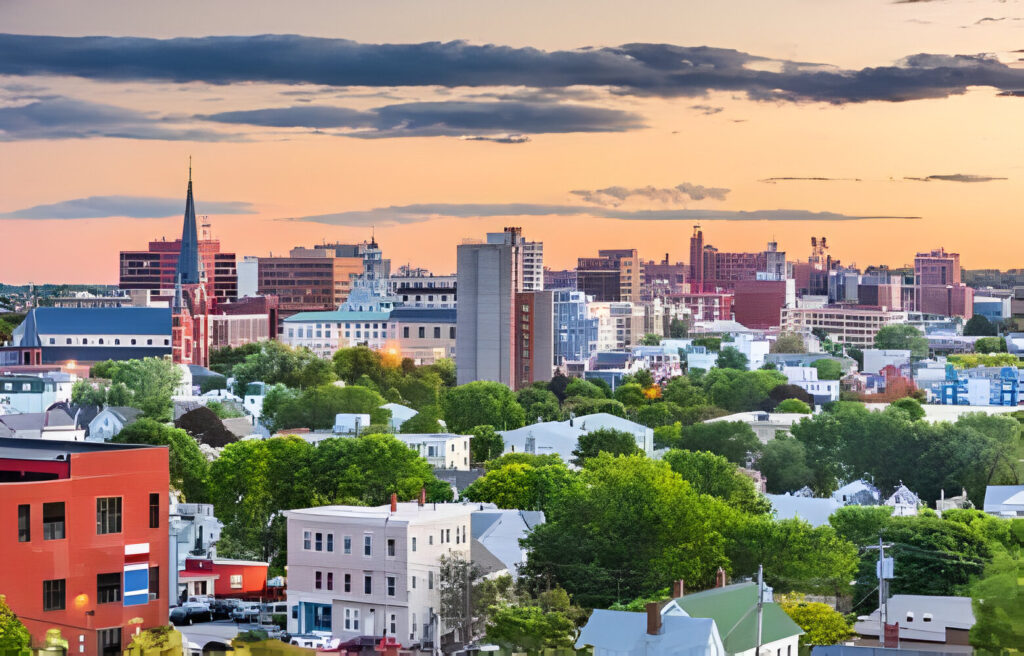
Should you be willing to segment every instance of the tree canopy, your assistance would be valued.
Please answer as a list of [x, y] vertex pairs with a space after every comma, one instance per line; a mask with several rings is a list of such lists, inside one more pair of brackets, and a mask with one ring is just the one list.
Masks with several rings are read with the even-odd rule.
[[910, 350], [912, 358], [916, 360], [928, 357], [928, 342], [919, 329], [907, 324], [895, 324], [882, 327], [876, 334], [874, 340], [875, 349], [897, 349]]
[[168, 447], [170, 485], [181, 492], [185, 500], [191, 502], [205, 502], [207, 498], [206, 479], [208, 464], [195, 439], [184, 430], [168, 426], [148, 418], [141, 418], [124, 428], [112, 438], [112, 442], [124, 444], [145, 444]]
[[509, 430], [521, 427], [525, 422], [525, 413], [511, 390], [501, 383], [489, 381], [477, 381], [449, 389], [442, 397], [441, 409], [449, 430], [458, 433], [466, 433], [476, 426], [489, 425], [498, 430]]
[[636, 438], [632, 433], [611, 429], [597, 429], [585, 433], [579, 437], [576, 447], [573, 452], [573, 463], [579, 466], [584, 466], [588, 460], [597, 456], [601, 453], [607, 453], [614, 456], [641, 453], [636, 443]]

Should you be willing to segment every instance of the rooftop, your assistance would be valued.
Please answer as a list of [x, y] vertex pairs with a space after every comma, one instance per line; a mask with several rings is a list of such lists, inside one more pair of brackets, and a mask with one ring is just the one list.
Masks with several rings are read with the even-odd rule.
[[461, 517], [469, 514], [477, 507], [471, 504], [453, 503], [428, 503], [422, 506], [415, 502], [399, 502], [396, 512], [391, 512], [390, 503], [373, 507], [338, 505], [333, 505], [285, 511], [286, 516], [316, 519], [345, 519], [354, 521], [377, 520], [403, 521], [411, 523]]
[[171, 335], [171, 313], [169, 308], [124, 307], [102, 308], [73, 308], [42, 307], [33, 309], [31, 314], [33, 318], [36, 334], [138, 334]]
[[456, 309], [430, 308], [404, 307], [399, 307], [392, 310], [390, 314], [390, 320], [448, 323], [456, 323]]
[[318, 322], [371, 321], [387, 321], [390, 315], [390, 312], [366, 312], [335, 310], [333, 311], [305, 312], [300, 312], [285, 319], [285, 323]]
[[141, 445], [72, 441], [13, 438], [0, 438], [0, 459], [47, 460], [66, 460], [69, 454], [104, 452], [148, 448], [167, 448], [148, 445]]

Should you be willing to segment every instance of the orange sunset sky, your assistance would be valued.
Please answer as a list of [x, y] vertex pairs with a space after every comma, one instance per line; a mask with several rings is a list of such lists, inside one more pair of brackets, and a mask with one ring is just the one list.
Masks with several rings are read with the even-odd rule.
[[198, 213], [208, 215], [224, 250], [259, 256], [321, 241], [361, 241], [373, 231], [394, 266], [409, 262], [444, 274], [453, 271], [457, 243], [505, 225], [522, 225], [527, 237], [544, 241], [546, 265], [561, 269], [600, 248], [636, 247], [645, 259], [685, 260], [690, 227], [700, 221], [707, 241], [724, 250], [759, 250], [774, 237], [793, 260], [807, 257], [810, 236], [827, 235], [834, 256], [857, 265], [910, 263], [915, 252], [945, 246], [968, 268], [1022, 268], [1018, 227], [1024, 177], [1024, 5], [1015, 1], [723, 0], [712, 2], [512, 1], [145, 2], [0, 2], [0, 282], [116, 282], [119, 250], [144, 249], [149, 239], [179, 236], [190, 155]]

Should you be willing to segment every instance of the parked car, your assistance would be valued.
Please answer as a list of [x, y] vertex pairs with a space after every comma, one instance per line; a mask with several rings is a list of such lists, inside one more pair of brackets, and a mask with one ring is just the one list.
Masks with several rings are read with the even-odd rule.
[[202, 604], [186, 602], [185, 604], [171, 609], [169, 619], [173, 625], [190, 625], [196, 622], [204, 622], [212, 620], [212, 614], [209, 608]]
[[212, 603], [211, 608], [213, 615], [216, 619], [231, 619], [232, 615], [231, 614], [235, 609], [239, 607], [242, 602], [240, 600], [231, 598], [225, 599], [217, 599]]
[[231, 611], [231, 619], [237, 622], [244, 622], [255, 623], [259, 622], [261, 611], [261, 605], [257, 602], [240, 602], [238, 606]]
[[308, 634], [299, 634], [295, 635], [290, 635], [289, 644], [312, 649], [335, 649], [340, 643], [340, 639], [324, 635]]

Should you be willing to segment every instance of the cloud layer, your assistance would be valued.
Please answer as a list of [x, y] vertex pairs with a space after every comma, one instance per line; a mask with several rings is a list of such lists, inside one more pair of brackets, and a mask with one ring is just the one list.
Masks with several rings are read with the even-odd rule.
[[966, 174], [940, 174], [936, 175], [931, 175], [924, 177], [905, 177], [904, 179], [910, 181], [928, 182], [935, 181], [941, 181], [967, 183], [972, 183], [1008, 180], [1004, 177], [996, 177], [984, 175]]
[[0, 34], [0, 75], [65, 75], [104, 80], [134, 80], [212, 83], [254, 82], [382, 87], [407, 86], [477, 87], [506, 86], [559, 89], [576, 86], [607, 87], [626, 95], [693, 98], [714, 90], [744, 93], [756, 100], [815, 101], [839, 104], [878, 100], [895, 102], [963, 94], [971, 86], [991, 87], [1004, 91], [1024, 88], [1024, 72], [984, 55], [915, 54], [892, 65], [849, 70], [801, 62], [771, 59], [731, 49], [636, 42], [615, 47], [557, 51], [490, 45], [472, 45], [461, 41], [411, 44], [364, 44], [348, 40], [286, 35], [157, 39], [129, 37], [66, 37]]
[[[68, 200], [55, 203], [34, 206], [0, 214], [0, 219], [89, 219], [119, 217], [138, 218], [142, 219], [161, 218], [184, 214], [184, 199], [134, 196], [114, 196], [96, 196]], [[196, 207], [204, 214], [222, 215], [227, 214], [250, 214], [256, 212], [249, 202], [228, 201], [226, 202], [199, 202]]]
[[569, 193], [580, 197], [585, 202], [599, 205], [616, 207], [628, 200], [638, 198], [674, 205], [682, 205], [688, 200], [702, 200], [707, 199], [724, 200], [731, 189], [724, 188], [708, 187], [684, 182], [670, 188], [659, 188], [652, 186], [648, 186], [637, 188], [629, 188], [621, 186], [614, 186], [593, 190], [574, 190]]
[[573, 205], [556, 205], [521, 203], [492, 204], [454, 203], [439, 203], [383, 207], [360, 211], [350, 211], [293, 218], [281, 220], [309, 222], [341, 226], [362, 226], [418, 223], [439, 218], [470, 218], [548, 216], [586, 216], [602, 219], [671, 221], [675, 220], [698, 221], [849, 221], [887, 219], [908, 220], [921, 219], [916, 216], [868, 215], [849, 215], [833, 212], [783, 209], [743, 211], [688, 209], [623, 211], [609, 208]]

